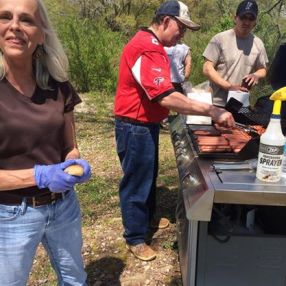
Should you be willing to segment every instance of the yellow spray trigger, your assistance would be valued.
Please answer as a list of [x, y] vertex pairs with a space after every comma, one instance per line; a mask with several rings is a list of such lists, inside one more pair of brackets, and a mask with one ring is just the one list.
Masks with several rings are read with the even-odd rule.
[[270, 97], [271, 100], [278, 100], [285, 101], [286, 99], [286, 87], [282, 87], [284, 88], [281, 88], [274, 92]]
[[274, 100], [273, 112], [271, 113], [275, 115], [280, 115], [281, 111], [281, 103], [282, 101], [286, 101], [286, 87], [283, 87], [274, 92], [270, 97], [271, 100]]

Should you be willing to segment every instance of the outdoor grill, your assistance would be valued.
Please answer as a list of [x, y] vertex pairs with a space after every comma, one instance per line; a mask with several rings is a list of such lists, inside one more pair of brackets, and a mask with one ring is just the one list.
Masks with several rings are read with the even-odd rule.
[[253, 127], [239, 124], [236, 128], [230, 129], [218, 129], [213, 126], [203, 125], [188, 125], [187, 129], [194, 148], [197, 153], [200, 157], [210, 158], [235, 159], [249, 159], [257, 157], [259, 146], [259, 141], [260, 135], [265, 129], [259, 126]]
[[[183, 285], [188, 286], [281, 286], [286, 286], [286, 207], [286, 179], [282, 178], [278, 183], [263, 182], [256, 179], [256, 161], [259, 145], [259, 135], [252, 132], [239, 148], [218, 148], [214, 150], [210, 147], [205, 149], [201, 146], [205, 139], [199, 140], [197, 136], [217, 136], [215, 145], [226, 144], [224, 140], [218, 138], [223, 135], [215, 126], [193, 125], [187, 125], [183, 116], [179, 115], [170, 120], [170, 132], [176, 158], [180, 184], [176, 214], [178, 246]], [[265, 122], [270, 119], [261, 117], [255, 121], [255, 113], [250, 109], [241, 111], [241, 106], [232, 111], [236, 114], [235, 120], [241, 123], [265, 127]]]

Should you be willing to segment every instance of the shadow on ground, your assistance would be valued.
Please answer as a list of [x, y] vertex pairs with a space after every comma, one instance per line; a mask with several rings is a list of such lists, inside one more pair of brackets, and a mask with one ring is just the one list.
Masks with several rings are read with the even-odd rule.
[[121, 259], [114, 257], [110, 256], [107, 256], [92, 262], [86, 266], [86, 270], [88, 275], [88, 285], [91, 286], [95, 285], [108, 286], [119, 286], [121, 285], [120, 280], [120, 276], [124, 269], [125, 265], [125, 264]]
[[175, 215], [177, 200], [178, 189], [177, 188], [172, 190], [164, 186], [159, 186], [161, 187], [157, 187], [157, 211], [159, 216], [168, 218], [169, 219], [171, 223], [175, 223], [176, 220]]
[[[170, 189], [164, 186], [159, 186], [161, 187], [157, 187], [157, 210], [156, 217], [163, 217], [168, 218], [171, 224], [176, 224], [176, 214], [177, 198], [178, 190], [174, 189], [170, 190]], [[152, 240], [155, 247], [160, 242], [163, 246], [163, 248], [168, 248], [178, 252], [177, 241], [173, 241], [175, 232], [171, 237], [168, 229], [154, 239], [154, 236], [158, 230], [158, 228], [152, 228], [148, 233], [146, 240], [149, 245]]]
[[182, 286], [183, 284], [182, 285], [182, 280], [180, 276], [173, 278], [172, 281], [167, 285], [172, 286]]

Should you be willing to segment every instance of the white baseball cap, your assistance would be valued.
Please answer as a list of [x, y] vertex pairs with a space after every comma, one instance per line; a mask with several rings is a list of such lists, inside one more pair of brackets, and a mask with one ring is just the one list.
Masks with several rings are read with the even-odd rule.
[[190, 15], [188, 7], [183, 3], [179, 1], [167, 1], [161, 4], [161, 5], [156, 12], [156, 15], [164, 15], [173, 16], [177, 19], [184, 25], [188, 28], [194, 31], [196, 31], [200, 29], [200, 25], [194, 22], [190, 19]]

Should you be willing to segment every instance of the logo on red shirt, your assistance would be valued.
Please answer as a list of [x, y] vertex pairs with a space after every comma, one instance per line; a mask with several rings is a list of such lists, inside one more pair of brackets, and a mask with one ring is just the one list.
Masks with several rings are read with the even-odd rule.
[[156, 77], [153, 82], [154, 82], [155, 85], [160, 86], [163, 81], [164, 81], [164, 78], [162, 77]]
[[152, 38], [152, 43], [156, 45], [159, 45], [159, 43], [157, 39], [156, 38]]
[[151, 69], [157, 72], [161, 72], [163, 70], [160, 68], [153, 68]]

